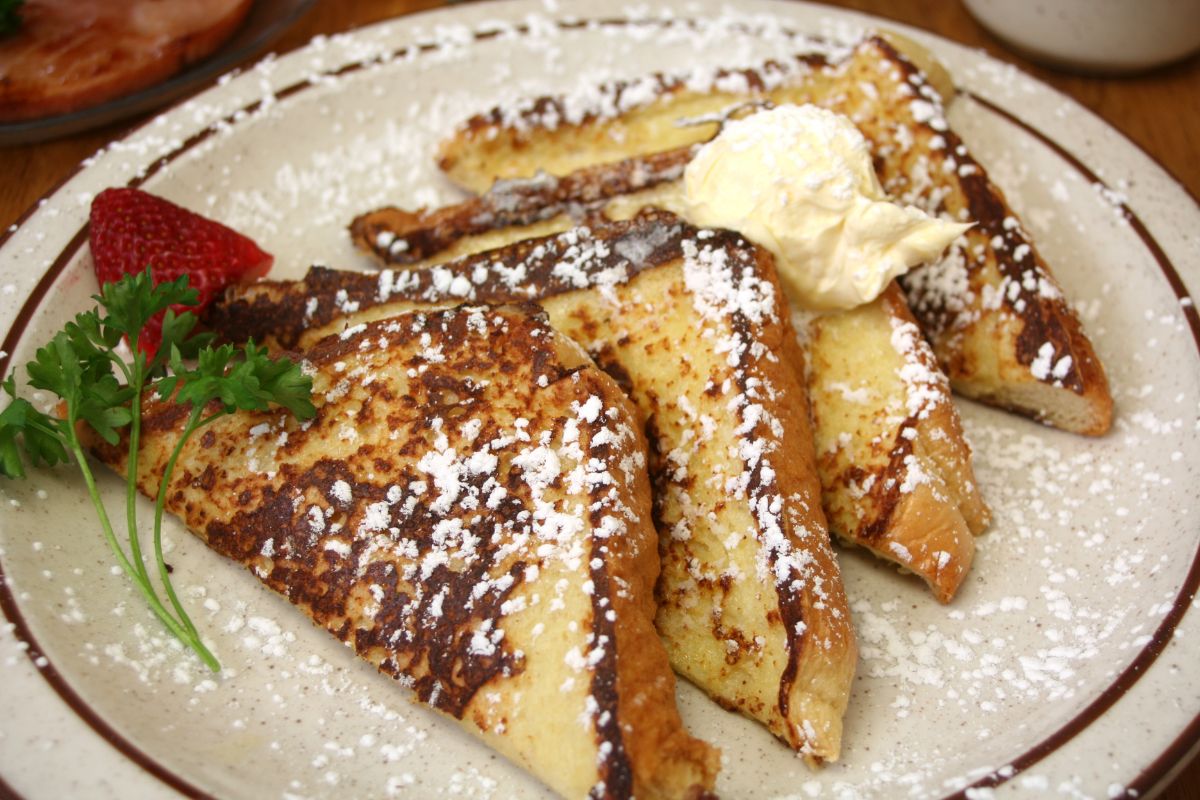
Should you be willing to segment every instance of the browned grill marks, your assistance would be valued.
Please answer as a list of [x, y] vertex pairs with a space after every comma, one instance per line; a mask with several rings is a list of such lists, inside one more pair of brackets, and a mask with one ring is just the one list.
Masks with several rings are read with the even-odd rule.
[[[386, 299], [376, 276], [313, 270], [302, 284], [256, 287], [226, 299], [226, 305], [254, 308], [247, 318], [270, 321], [298, 295], [316, 297], [314, 318], [322, 320], [338, 313], [338, 291], [341, 305], [361, 310], [384, 303], [447, 302], [454, 281], [471, 276], [469, 299], [500, 303], [526, 297], [542, 299], [585, 288], [607, 269], [623, 267], [619, 283], [661, 264], [683, 259], [687, 248], [702, 246], [720, 254], [734, 280], [770, 272], [769, 256], [730, 231], [699, 231], [665, 212], [648, 212], [627, 222], [599, 222], [596, 228], [520, 242], [397, 278], [385, 277]], [[776, 599], [762, 625], [778, 629], [787, 654], [773, 702], [782, 718], [787, 719], [809, 628], [805, 610], [806, 593], [813, 590], [781, 563], [799, 538], [792, 528], [796, 521], [783, 509], [783, 498], [769, 459], [786, 456], [772, 451], [743, 464], [746, 502], [751, 510], [750, 534], [761, 546]], [[688, 540], [675, 540], [661, 514], [663, 501], [675, 486], [686, 492], [696, 479], [691, 473], [680, 478], [662, 450], [662, 442], [673, 438], [656, 427], [659, 399], [648, 388], [640, 400], [651, 450], [649, 469], [655, 492], [655, 520], [665, 558], [682, 565], [694, 560]], [[730, 391], [730, 412], [739, 416], [759, 391], [778, 391], [764, 386], [753, 357], [745, 355], [763, 336], [758, 326], [741, 311], [726, 311], [721, 326], [728, 327], [738, 364], [730, 363], [733, 385], [711, 387], [716, 396]], [[714, 640], [722, 643], [726, 662], [733, 665], [746, 656], [756, 660], [763, 644], [721, 615], [718, 602], [711, 623]], [[590, 346], [603, 367], [631, 386], [638, 385], [617, 348], [628, 345], [599, 339]], [[691, 578], [714, 595], [727, 596], [733, 584], [696, 575]], [[684, 604], [679, 587], [659, 583], [658, 591], [664, 603]], [[571, 313], [582, 331], [598, 326], [586, 308]], [[774, 543], [766, 528], [775, 524], [759, 516], [774, 503], [770, 517], [779, 521], [779, 541]], [[770, 315], [786, 319], [782, 296], [776, 296]], [[757, 427], [772, 424], [765, 421], [744, 434], [750, 442], [769, 434]], [[762, 703], [740, 703], [746, 710], [760, 714]], [[656, 355], [647, 349], [646, 355], [654, 364], [670, 355]], [[801, 735], [791, 731], [778, 733], [791, 742]], [[509, 274], [519, 274], [519, 280], [504, 280]], [[477, 276], [476, 267], [487, 268]]]
[[603, 202], [615, 196], [628, 194], [679, 179], [696, 147], [685, 147], [626, 160], [619, 164], [588, 168], [560, 178], [543, 173], [533, 178], [498, 181], [487, 194], [431, 212], [423, 210], [411, 213], [391, 206], [361, 215], [351, 223], [351, 234], [358, 248], [375, 254], [383, 263], [400, 265], [413, 264], [445, 250], [464, 237], [505, 227], [524, 226], [566, 214], [578, 223], [590, 219]]
[[[1131, 687], [1161, 653], [1200, 584], [1200, 561], [1194, 561], [1168, 615], [1154, 632], [1153, 640], [1107, 690], [1067, 725], [1013, 762], [1015, 770], [992, 774], [973, 785], [997, 786], [1061, 747], [1092, 722]], [[115, 747], [169, 785], [191, 797], [205, 796], [129, 742], [108, 725], [77, 693], [51, 662], [40, 673], [77, 714]], [[87, 233], [84, 227], [58, 257], [26, 301], [5, 340], [0, 366], [6, 368], [9, 358], [34, 312], [43, 304], [52, 285], [79, 250]], [[1172, 263], [1137, 216], [1123, 203], [1120, 208], [1153, 256], [1178, 297], [1187, 298], [1187, 292]], [[11, 620], [21, 641], [29, 644], [27, 655], [31, 660], [44, 661], [41, 651], [0, 570], [0, 603], [7, 618]], [[994, 112], [1027, 130], [1067, 161], [1077, 172], [1099, 185], [1104, 185], [1077, 157], [1010, 113], [981, 98], [974, 97]], [[188, 139], [130, 184], [140, 183], [191, 150], [216, 130], [213, 126]], [[1174, 756], [1163, 755], [1136, 780], [1138, 790], [1150, 789], [1175, 763]], [[1200, 325], [1194, 307], [1188, 304], [1185, 315], [1194, 339], [1200, 344]], [[564, 28], [593, 24], [620, 26], [627, 24], [625, 19], [559, 23]], [[1173, 748], [1173, 752], [1183, 754], [1199, 729], [1193, 724], [1181, 739], [1183, 749]], [[368, 65], [358, 62], [328, 73], [334, 75], [360, 70]], [[318, 84], [309, 80], [289, 87], [289, 95]], [[475, 33], [477, 38], [491, 38], [497, 31], [486, 30]], [[17, 226], [0, 234], [1, 245]], [[242, 114], [257, 107], [257, 102], [237, 113]], [[232, 114], [223, 121], [232, 124], [238, 121]], [[517, 26], [517, 31], [528, 32], [526, 26]], [[394, 55], [402, 55], [408, 48], [401, 48]], [[645, 20], [640, 25], [661, 24]], [[423, 52], [431, 47], [414, 48]], [[965, 796], [962, 790], [953, 796]]]
[[[904, 431], [915, 426], [915, 419], [909, 418], [899, 426], [897, 436], [889, 456], [888, 465], [873, 472], [877, 477], [869, 492], [872, 506], [876, 512], [876, 516], [864, 522], [854, 534], [854, 538], [871, 544], [890, 529], [892, 517], [902, 498], [901, 486], [894, 476], [905, 474], [905, 460], [910, 457], [913, 451], [913, 441], [903, 435]], [[847, 479], [857, 481], [860, 486], [867, 477], [866, 473], [847, 477]], [[893, 476], [891, 479], [878, 479], [883, 476]]]
[[[768, 82], [777, 83], [777, 78], [788, 71], [787, 66], [771, 59], [757, 68], [735, 69], [719, 69], [714, 74], [714, 84], [735, 76], [739, 78], [753, 91], [762, 91]], [[567, 110], [560, 98], [549, 96], [543, 96], [532, 100], [528, 107], [519, 112], [521, 119], [535, 127], [552, 118], [567, 118]], [[502, 124], [510, 112], [502, 107], [495, 107], [489, 111], [472, 117], [463, 124], [465, 130], [478, 133]], [[647, 80], [653, 83], [652, 93], [659, 97], [684, 91], [687, 87], [683, 78], [654, 72]], [[596, 90], [603, 96], [613, 98], [613, 104], [619, 107], [621, 98], [631, 85], [629, 81], [616, 80], [603, 83]], [[815, 67], [827, 64], [823, 55], [803, 52], [795, 57], [795, 61]], [[578, 124], [585, 125], [595, 123], [599, 117], [594, 113], [584, 114]], [[444, 158], [438, 162], [443, 171], [451, 171], [452, 163]], [[647, 91], [645, 84], [639, 84], [638, 92]]]
[[[789, 716], [790, 697], [799, 668], [799, 662], [804, 644], [805, 618], [803, 592], [793, 584], [793, 577], [775, 579], [774, 586], [778, 600], [778, 607], [785, 634], [787, 653], [787, 663], [781, 675], [778, 693], [779, 713], [785, 718]], [[769, 468], [765, 459], [760, 458], [751, 467], [746, 491], [755, 506], [781, 496], [779, 487], [774, 480], [774, 471]], [[731, 322], [735, 333], [746, 341], [752, 341], [751, 322], [739, 312], [732, 315]], [[750, 390], [749, 382], [753, 375], [743, 368], [736, 372], [740, 396], [745, 397]], [[780, 521], [788, 541], [795, 541], [796, 537], [791, 529], [792, 522], [787, 514], [780, 514]], [[782, 553], [770, 547], [767, 552], [772, 574], [778, 574], [775, 568]], [[754, 251], [738, 251], [739, 260], [748, 265], [755, 262]]]
[[[463, 257], [441, 268], [375, 273], [342, 272], [313, 266], [301, 284], [265, 281], [250, 287], [234, 287], [225, 301], [212, 305], [205, 323], [231, 340], [272, 341], [284, 347], [293, 347], [304, 331], [324, 325], [341, 316], [395, 300], [445, 302], [454, 300], [487, 303], [509, 303], [552, 296], [580, 288], [554, 269], [569, 258], [574, 239], [560, 235], [522, 241], [498, 252]], [[608, 244], [606, 252], [594, 254], [597, 270], [621, 266], [631, 275], [681, 257], [681, 242], [690, 229], [665, 212], [649, 212], [627, 222], [605, 223], [596, 232]], [[457, 275], [472, 275], [476, 267], [488, 268], [484, 281], [470, 283], [462, 295], [456, 296], [438, 282], [450, 271]], [[519, 267], [524, 270], [518, 282], [507, 283], [504, 276]], [[737, 234], [722, 232], [718, 241], [728, 241]], [[646, 229], [653, 231], [652, 239], [639, 238]]]
[[[591, 542], [589, 573], [594, 586], [591, 615], [593, 647], [601, 648], [603, 653], [591, 677], [591, 695], [597, 702], [596, 735], [600, 751], [608, 753], [600, 765], [603, 788], [598, 784], [588, 795], [596, 799], [633, 797], [634, 792], [632, 768], [620, 725], [620, 700], [617, 683], [619, 654], [617, 647], [616, 612], [613, 605], [615, 590], [609, 571], [608, 544], [598, 539]], [[591, 490], [592, 509], [589, 513], [592, 528], [602, 530], [606, 491], [597, 485]], [[602, 457], [611, 447], [606, 444], [590, 443], [590, 452]]]
[[[653, 631], [651, 581], [657, 565], [647, 486], [636, 479], [645, 459], [627, 401], [573, 344], [549, 328], [541, 308], [527, 303], [517, 307], [462, 307], [389, 317], [322, 340], [305, 353], [313, 375], [318, 416], [301, 424], [278, 413], [243, 413], [214, 423], [213, 434], [186, 446], [167, 504], [217, 552], [242, 564], [368, 661], [412, 690], [418, 699], [487, 733], [502, 735], [515, 723], [517, 757], [523, 759], [531, 726], [548, 712], [561, 728], [583, 722], [585, 789], [598, 800], [623, 800], [664, 771], [679, 768], [693, 787], [710, 785], [716, 755], [684, 733], [676, 712], [667, 659]], [[148, 491], [182, 424], [174, 406], [150, 398], [144, 411], [157, 435], [144, 441], [142, 491]], [[524, 685], [566, 693], [553, 711], [521, 707]], [[674, 753], [635, 762], [628, 748], [629, 736], [641, 744], [664, 742]], [[574, 766], [539, 773], [550, 782], [579, 779]], [[99, 443], [93, 449], [119, 469], [123, 450]], [[529, 646], [545, 632], [553, 642], [548, 654]], [[639, 646], [622, 658], [618, 635]], [[579, 759], [579, 739], [563, 751]]]
[[[1048, 274], [1032, 242], [1011, 213], [1001, 194], [955, 132], [949, 129], [935, 131], [929, 124], [913, 121], [928, 132], [943, 137], [945, 152], [952, 153], [967, 205], [968, 218], [978, 226], [973, 236], [984, 233], [1001, 276], [1007, 278], [1015, 288], [1002, 294], [999, 301], [1024, 322], [1017, 339], [1016, 356], [1019, 362], [1027, 367], [1036, 360], [1040, 348], [1048, 342], [1053, 346], [1056, 360], [1066, 355], [1073, 356], [1070, 368], [1057, 381], [1077, 394], [1084, 393], [1083, 360], [1059, 314], [1071, 314], [1064, 302], [1053, 306], [1037, 300], [1042, 285], [1037, 278]], [[926, 330], [942, 333], [952, 325], [959, 313], [946, 307], [936, 294], [920, 292], [913, 280], [901, 278], [909, 294], [912, 308]], [[886, 54], [903, 73], [906, 82], [915, 76], [920, 80], [920, 71], [885, 39], [876, 36], [870, 42]], [[877, 165], [881, 181], [889, 192], [900, 194], [908, 186], [908, 176], [892, 170], [885, 158]], [[980, 269], [982, 262], [968, 252], [963, 255], [968, 272]], [[875, 139], [876, 148], [889, 144]]]

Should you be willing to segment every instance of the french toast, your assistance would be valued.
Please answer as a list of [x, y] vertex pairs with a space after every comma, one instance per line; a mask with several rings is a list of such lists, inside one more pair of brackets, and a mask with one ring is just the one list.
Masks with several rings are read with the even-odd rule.
[[846, 59], [830, 61], [823, 53], [800, 53], [790, 63], [770, 62], [757, 68], [719, 72], [702, 87], [694, 77], [653, 75], [639, 81], [608, 83], [590, 92], [593, 104], [547, 96], [473, 117], [441, 145], [439, 164], [452, 180], [474, 191], [485, 191], [495, 180], [527, 177], [542, 171], [554, 175], [639, 154], [680, 149], [712, 138], [724, 111], [747, 102], [815, 104], [848, 116], [868, 139], [881, 183], [891, 196], [935, 214], [976, 223], [939, 262], [913, 270], [902, 282], [912, 309], [956, 392], [1023, 414], [1068, 431], [1091, 435], [1105, 434], [1112, 422], [1112, 400], [1102, 364], [1053, 276], [1003, 194], [945, 121], [942, 96], [898, 46], [881, 36], [871, 36], [858, 45]]
[[563, 231], [600, 210], [613, 198], [631, 195], [679, 180], [697, 148], [689, 146], [669, 151], [641, 155], [621, 161], [590, 166], [557, 177], [542, 172], [528, 179], [499, 180], [484, 194], [430, 212], [424, 209], [412, 212], [391, 206], [362, 214], [351, 222], [350, 233], [355, 245], [387, 266], [417, 266], [449, 260], [491, 248], [492, 238], [481, 244], [478, 237], [502, 231], [500, 245]]
[[987, 526], [989, 515], [975, 482], [971, 458], [947, 381], [907, 307], [899, 286], [894, 281], [877, 300], [850, 310], [817, 315], [796, 323], [807, 343], [806, 353], [816, 450], [823, 489], [823, 504], [833, 529], [847, 541], [866, 548], [923, 578], [941, 602], [950, 602], [972, 563], [975, 536]]
[[814, 762], [836, 759], [857, 652], [841, 579], [822, 515], [804, 387], [793, 365], [802, 360], [770, 254], [729, 231], [701, 231], [664, 212], [651, 212], [624, 222], [605, 222], [540, 239], [528, 240], [426, 269], [359, 273], [313, 268], [302, 282], [266, 281], [233, 289], [210, 311], [209, 324], [233, 339], [250, 338], [288, 347], [420, 304], [470, 302], [503, 303], [536, 296], [556, 329], [579, 342], [633, 399], [647, 432], [662, 564], [656, 622], [675, 669], [724, 706], [762, 721], [776, 736]]
[[[988, 514], [975, 483], [971, 457], [947, 383], [924, 339], [897, 333], [916, 329], [902, 294], [894, 287], [881, 299], [849, 312], [824, 314], [814, 319], [806, 345], [816, 350], [796, 369], [804, 376], [810, 397], [824, 509], [832, 532], [923, 578], [941, 603], [951, 600], [973, 563], [973, 537], [987, 526]], [[536, 232], [546, 235], [594, 218], [625, 218], [646, 206], [682, 207], [677, 165], [693, 156], [694, 148], [686, 148], [585, 168], [559, 178], [542, 173], [533, 181], [501, 181], [484, 195], [433, 211], [386, 208], [360, 215], [350, 226], [354, 244], [383, 262], [421, 267], [510, 244]], [[833, 389], [853, 385], [853, 392]]]
[[[366, 659], [565, 797], [622, 798], [697, 798], [710, 795], [720, 759], [716, 750], [686, 734], [675, 705], [675, 678], [654, 628], [654, 586], [659, 570], [644, 439], [625, 395], [575, 343], [553, 331], [535, 307], [459, 308], [398, 316], [318, 341], [302, 357], [312, 379], [316, 418], [303, 424], [281, 412], [242, 412], [218, 420], [184, 446], [167, 495], [167, 508], [216, 551], [240, 563]], [[138, 487], [152, 497], [188, 410], [176, 403], [146, 400]], [[125, 468], [126, 449], [96, 439], [93, 452], [119, 472]]]

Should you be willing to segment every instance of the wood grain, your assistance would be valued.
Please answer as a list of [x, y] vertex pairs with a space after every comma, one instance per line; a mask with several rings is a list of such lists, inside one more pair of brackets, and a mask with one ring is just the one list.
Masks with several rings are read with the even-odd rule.
[[[942, 0], [841, 0], [830, 4], [861, 11], [925, 29], [971, 47], [980, 48], [996, 59], [1012, 63], [1081, 103], [1124, 134], [1166, 168], [1195, 198], [1200, 196], [1200, 106], [1200, 58], [1193, 57], [1181, 63], [1141, 75], [1122, 78], [1084, 77], [1041, 67], [1013, 53], [975, 22], [959, 3]], [[72, 173], [81, 160], [144, 121], [143, 117], [54, 141], [0, 149], [0, 230], [8, 227], [34, 203]], [[398, 15], [444, 6], [440, 0], [320, 0], [311, 12], [277, 42], [274, 48], [281, 53], [302, 45], [316, 34], [331, 34]], [[1200, 761], [1189, 765], [1159, 796], [1165, 800], [1200, 800]]]

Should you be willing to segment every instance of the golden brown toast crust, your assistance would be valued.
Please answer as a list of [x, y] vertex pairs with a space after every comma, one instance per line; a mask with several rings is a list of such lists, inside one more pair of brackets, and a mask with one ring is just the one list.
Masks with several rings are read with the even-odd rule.
[[[1112, 402], [1103, 367], [1052, 275], [1001, 193], [944, 120], [941, 99], [917, 68], [890, 43], [879, 36], [866, 39], [846, 60], [830, 63], [820, 54], [801, 54], [794, 64], [770, 64], [741, 73], [741, 82], [715, 82], [709, 91], [696, 91], [683, 80], [657, 76], [637, 94], [656, 97], [652, 102], [611, 113], [584, 114], [563, 124], [566, 105], [558, 98], [541, 98], [517, 114], [500, 108], [473, 118], [443, 144], [438, 163], [460, 184], [482, 192], [495, 178], [512, 178], [542, 170], [556, 174], [641, 153], [685, 147], [713, 136], [718, 123], [680, 126], [674, 122], [681, 117], [712, 116], [748, 99], [784, 103], [814, 103], [851, 117], [871, 143], [879, 176], [890, 194], [934, 213], [978, 222], [939, 264], [915, 270], [903, 281], [912, 308], [957, 392], [1022, 413], [1063, 429], [1091, 435], [1103, 434], [1111, 426]], [[619, 98], [624, 85], [614, 83], [599, 94]]]
[[[687, 798], [712, 790], [718, 753], [685, 733], [674, 703], [674, 676], [652, 625], [658, 564], [642, 438], [626, 398], [574, 343], [552, 331], [542, 316], [515, 309], [461, 308], [400, 316], [317, 342], [303, 357], [314, 379], [315, 420], [300, 424], [280, 412], [240, 413], [216, 422], [186, 444], [167, 497], [167, 507], [218, 552], [243, 564], [366, 659], [411, 688], [420, 700], [450, 715], [565, 796]], [[147, 402], [139, 488], [151, 495], [183, 423], [180, 405]], [[124, 466], [124, 449], [95, 443], [96, 454], [119, 471]]]
[[[223, 300], [211, 306], [204, 321], [213, 330], [234, 341], [249, 338], [286, 349], [296, 347], [308, 333], [346, 316], [390, 301], [434, 303], [465, 302], [495, 304], [547, 298], [593, 286], [591, 275], [562, 267], [569, 262], [573, 244], [559, 236], [519, 241], [497, 250], [470, 256], [452, 263], [419, 270], [386, 270], [376, 273], [342, 271], [316, 266], [300, 281], [267, 281], [231, 287]], [[583, 233], [585, 240], [602, 242], [602, 250], [587, 252], [589, 273], [609, 271], [613, 284], [681, 257], [684, 240], [697, 231], [667, 212], [650, 212], [627, 224], [601, 221], [597, 230]], [[712, 231], [712, 245], [749, 247], [743, 238], [730, 231]]]
[[922, 577], [942, 603], [951, 600], [971, 566], [974, 550], [973, 536], [985, 529], [989, 517], [974, 479], [971, 457], [947, 383], [906, 305], [901, 289], [893, 283], [878, 300], [850, 311], [820, 315], [807, 322], [809, 384], [824, 503], [833, 531]]
[[[929, 210], [976, 223], [939, 263], [918, 269], [902, 279], [911, 306], [957, 390], [966, 395], [1077, 433], [1101, 436], [1112, 424], [1112, 400], [1103, 366], [1053, 275], [1007, 200], [942, 117], [939, 94], [928, 87], [920, 71], [884, 39], [872, 40], [872, 45], [902, 73], [898, 85], [914, 85], [921, 98], [936, 107], [932, 117], [923, 120], [924, 107], [891, 94], [890, 112], [911, 130], [917, 141], [903, 154], [895, 125], [866, 134], [880, 150], [889, 149], [898, 155], [876, 161], [881, 181], [889, 194]], [[929, 182], [915, 181], [914, 151], [926, 153]], [[958, 287], [963, 269], [970, 289], [964, 294]]]
[[[587, 110], [587, 103], [569, 103], [560, 97], [546, 96], [530, 99], [515, 110], [499, 107], [467, 119], [455, 134], [441, 142], [436, 163], [454, 182], [476, 193], [484, 193], [495, 180], [532, 176], [543, 162], [549, 175], [562, 175], [597, 164], [613, 162], [633, 156], [688, 147], [713, 137], [731, 108], [761, 98], [777, 88], [809, 75], [827, 63], [824, 54], [800, 54], [788, 63], [769, 61], [754, 69], [720, 69], [711, 76], [712, 91], [700, 95], [691, 89], [689, 78], [655, 73], [637, 81], [612, 81], [600, 85], [594, 95], [601, 100], [596, 111]], [[571, 146], [550, 155], [542, 151], [546, 131], [571, 130]], [[673, 114], [661, 125], [661, 100], [648, 108], [639, 103], [625, 104], [629, 94], [641, 98], [665, 98]]]
[[412, 265], [444, 252], [465, 237], [503, 228], [523, 227], [564, 215], [580, 223], [595, 215], [603, 201], [615, 196], [628, 194], [679, 179], [696, 150], [691, 146], [661, 153], [649, 154], [617, 163], [587, 168], [559, 177], [543, 173], [532, 178], [497, 181], [486, 194], [433, 211], [421, 209], [413, 213], [391, 206], [357, 216], [350, 226], [352, 240], [359, 249], [372, 254], [384, 265]]
[[[893, 285], [882, 299], [853, 311], [819, 317], [806, 332], [811, 352], [806, 372], [799, 358], [793, 361], [807, 381], [815, 426], [823, 505], [833, 532], [922, 577], [942, 603], [951, 600], [971, 566], [974, 549], [972, 536], [985, 528], [988, 516], [975, 483], [969, 447], [965, 443], [958, 415], [949, 398], [949, 385], [919, 332], [899, 288]], [[612, 200], [629, 209], [663, 201], [664, 193], [679, 192], [678, 181], [656, 183], [648, 193], [641, 185], [632, 190], [622, 176], [651, 173], [644, 155], [574, 172], [560, 179], [545, 176], [522, 197], [533, 211], [548, 205], [551, 217], [540, 226], [570, 228], [572, 219], [556, 212], [565, 211], [586, 192], [591, 220], [613, 216], [615, 205], [599, 201]], [[529, 227], [505, 227], [505, 221], [521, 226], [533, 222], [533, 216], [480, 217], [479, 208], [514, 205], [491, 196], [495, 189], [482, 196], [429, 214], [409, 215], [407, 228], [391, 228], [404, 243], [428, 241], [433, 231], [443, 252], [419, 249], [425, 264], [448, 261], [451, 254], [475, 253], [525, 238]], [[857, 403], [851, 403], [829, 384], [856, 383], [858, 392], [870, 395]], [[366, 215], [384, 231], [397, 221], [391, 209]], [[914, 334], [903, 354], [896, 347], [897, 329], [906, 326]], [[905, 376], [925, 375], [919, 386], [908, 387]], [[916, 402], [911, 414], [899, 413], [911, 396]], [[689, 147], [667, 153], [690, 158]], [[445, 220], [470, 220], [470, 225], [446, 225]], [[366, 251], [379, 258], [379, 247], [366, 246]], [[574, 187], [575, 195], [564, 192], [566, 186]]]
[[804, 389], [795, 370], [774, 354], [795, 339], [769, 254], [729, 231], [699, 231], [662, 212], [508, 247], [423, 270], [374, 274], [311, 272], [305, 282], [260, 284], [235, 290], [214, 310], [219, 327], [232, 335], [304, 342], [303, 326], [333, 320], [327, 331], [394, 313], [415, 303], [451, 302], [458, 292], [478, 303], [538, 296], [556, 328], [579, 342], [631, 393], [649, 432], [663, 568], [657, 624], [676, 668], [722, 703], [763, 721], [776, 735], [814, 761], [835, 759], [839, 751], [841, 722], [857, 657], [848, 609], [820, 507]]

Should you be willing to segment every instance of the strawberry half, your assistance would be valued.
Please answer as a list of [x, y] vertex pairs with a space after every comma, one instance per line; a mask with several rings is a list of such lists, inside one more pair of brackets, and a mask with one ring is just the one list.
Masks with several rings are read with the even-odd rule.
[[[191, 287], [197, 290], [199, 297], [197, 306], [173, 308], [177, 314], [188, 309], [199, 315], [227, 285], [264, 276], [273, 263], [273, 257], [262, 250], [249, 238], [227, 227], [144, 191], [130, 188], [109, 188], [96, 195], [91, 205], [89, 239], [96, 277], [100, 284], [119, 280], [127, 274], [141, 272], [150, 267], [155, 284], [176, 279], [186, 273]], [[139, 338], [140, 348], [150, 353], [155, 353], [161, 340], [161, 319], [160, 315], [147, 324]]]

